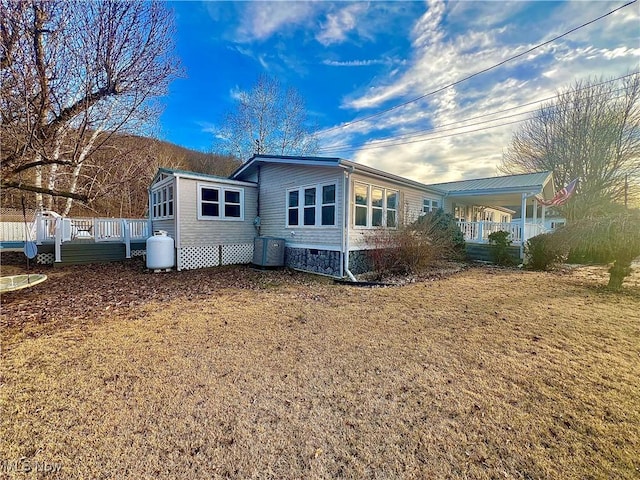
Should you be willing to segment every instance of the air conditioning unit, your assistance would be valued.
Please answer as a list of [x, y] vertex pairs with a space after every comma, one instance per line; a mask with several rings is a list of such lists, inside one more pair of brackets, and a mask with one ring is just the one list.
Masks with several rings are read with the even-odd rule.
[[253, 264], [264, 267], [279, 267], [284, 266], [285, 240], [281, 238], [267, 237], [257, 237], [254, 241], [254, 245]]

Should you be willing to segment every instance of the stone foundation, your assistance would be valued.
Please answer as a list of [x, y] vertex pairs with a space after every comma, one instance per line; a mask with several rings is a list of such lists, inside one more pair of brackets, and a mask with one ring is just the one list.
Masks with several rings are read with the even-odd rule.
[[355, 251], [349, 251], [349, 270], [355, 275], [356, 275], [371, 271], [372, 267], [370, 258], [368, 250], [359, 250]]
[[288, 267], [311, 272], [323, 274], [336, 277], [340, 277], [341, 263], [341, 252], [316, 249], [286, 247], [285, 252], [285, 265]]

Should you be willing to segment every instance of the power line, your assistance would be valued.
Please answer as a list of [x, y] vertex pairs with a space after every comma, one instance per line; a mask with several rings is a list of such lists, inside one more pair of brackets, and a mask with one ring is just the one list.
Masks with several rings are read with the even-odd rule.
[[[423, 138], [410, 141], [398, 141], [395, 143], [387, 143], [389, 142], [370, 144], [363, 144], [363, 145], [344, 148], [335, 148], [336, 152], [364, 150], [396, 146], [400, 146], [408, 144], [419, 143], [438, 139], [447, 138], [490, 129], [514, 124], [523, 122], [529, 119], [521, 119], [500, 124], [492, 125], [482, 128], [433, 137]], [[525, 113], [530, 113], [536, 110], [514, 114], [485, 121], [444, 130], [436, 131], [431, 132], [435, 134], [447, 131], [456, 130], [473, 126], [481, 125], [513, 117], [519, 116]], [[321, 153], [325, 154], [333, 152], [332, 147], [325, 150], [321, 150]], [[624, 89], [619, 89], [613, 92], [608, 92], [605, 94], [615, 93]], [[429, 133], [423, 134], [414, 136], [420, 136], [429, 135]], [[621, 98], [621, 96], [611, 98], [614, 99]], [[532, 118], [538, 118], [537, 115]]]
[[[474, 123], [448, 129], [438, 130], [442, 128], [482, 118], [493, 116], [502, 113], [544, 102], [558, 97], [556, 95], [539, 100], [530, 102], [505, 109], [492, 112], [428, 128], [405, 133], [400, 135], [387, 137], [373, 140], [374, 143], [364, 143], [359, 146], [351, 144], [345, 144], [331, 145], [327, 147], [318, 149], [320, 153], [326, 153], [344, 151], [352, 151], [364, 147], [371, 148], [389, 146], [387, 142], [399, 141], [405, 139], [420, 137], [426, 135], [465, 128], [532, 113], [536, 111], [535, 109]], [[640, 72], [634, 72], [629, 74], [599, 83], [575, 90], [577, 92], [587, 90], [623, 79], [640, 73]], [[625, 88], [621, 88], [616, 90], [599, 94], [606, 95], [619, 92]], [[561, 105], [569, 102], [561, 102], [554, 105]], [[420, 141], [430, 140], [433, 138], [427, 138]], [[470, 133], [468, 132], [461, 132], [457, 134]]]
[[381, 111], [322, 131], [315, 133], [327, 133], [338, 129], [342, 129], [360, 122], [379, 116], [440, 92], [446, 89], [450, 88], [477, 76], [497, 68], [509, 62], [525, 55], [537, 49], [554, 42], [559, 39], [572, 33], [614, 13], [636, 2], [638, 0], [633, 0], [590, 21], [582, 24], [568, 31], [549, 40], [539, 44], [527, 50], [502, 61], [490, 67], [488, 67], [456, 81], [439, 88], [435, 90]]

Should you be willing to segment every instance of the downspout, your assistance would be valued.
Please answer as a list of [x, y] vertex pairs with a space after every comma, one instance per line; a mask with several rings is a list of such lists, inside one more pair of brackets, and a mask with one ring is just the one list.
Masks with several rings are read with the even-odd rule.
[[257, 185], [256, 204], [256, 217], [254, 220], [254, 227], [256, 230], [258, 238], [260, 235], [261, 222], [260, 215], [260, 193], [261, 185], [260, 180], [261, 168], [259, 162], [257, 165], [257, 177], [256, 181]]
[[180, 209], [179, 192], [180, 176], [174, 176], [174, 212], [175, 240], [174, 238], [175, 245], [174, 245], [176, 252], [176, 266], [177, 270], [180, 270], [181, 265], [179, 265], [179, 251], [181, 247], [180, 228], [180, 214], [179, 216]]
[[344, 272], [352, 282], [358, 281], [349, 269], [349, 238], [350, 216], [351, 207], [350, 202], [350, 176], [354, 169], [352, 165], [345, 173], [343, 177], [343, 188], [344, 198], [343, 205], [344, 217], [343, 240], [342, 242], [343, 246], [343, 261], [344, 263], [343, 268]]

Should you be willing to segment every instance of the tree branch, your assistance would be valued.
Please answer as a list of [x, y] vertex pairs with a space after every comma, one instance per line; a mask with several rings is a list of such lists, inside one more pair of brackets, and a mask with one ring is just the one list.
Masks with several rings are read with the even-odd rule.
[[14, 188], [19, 190], [32, 192], [45, 194], [55, 196], [75, 199], [82, 202], [86, 202], [88, 200], [88, 196], [70, 192], [53, 190], [45, 188], [38, 187], [31, 185], [13, 181], [3, 180], [0, 186], [3, 188]]

